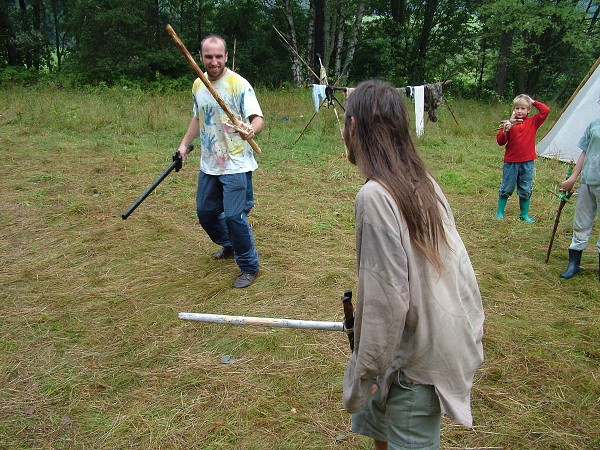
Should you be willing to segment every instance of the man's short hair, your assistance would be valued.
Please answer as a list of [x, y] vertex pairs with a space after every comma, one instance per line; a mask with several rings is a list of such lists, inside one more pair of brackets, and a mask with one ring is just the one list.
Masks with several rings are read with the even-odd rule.
[[202, 51], [203, 45], [206, 41], [213, 40], [218, 40], [222, 41], [224, 46], [225, 52], [226, 55], [227, 53], [227, 45], [225, 39], [220, 36], [216, 34], [210, 34], [203, 38], [200, 45], [200, 54], [202, 54]]

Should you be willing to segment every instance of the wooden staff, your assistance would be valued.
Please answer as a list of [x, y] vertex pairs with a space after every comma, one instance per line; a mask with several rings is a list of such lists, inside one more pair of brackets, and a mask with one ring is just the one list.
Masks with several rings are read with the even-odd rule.
[[[555, 236], [559, 222], [562, 210], [567, 202], [570, 198], [574, 191], [559, 191], [561, 192], [557, 195], [560, 201], [558, 209], [556, 215], [549, 245], [546, 256], [545, 263], [548, 263], [552, 248]], [[572, 160], [567, 168], [566, 175], [565, 179], [569, 179], [573, 172], [574, 167], [574, 163]]]
[[[226, 114], [236, 129], [244, 129], [244, 124], [242, 124], [230, 110], [206, 76], [197, 64], [189, 52], [172, 27], [168, 24], [166, 28], [168, 33], [185, 58], [211, 94]], [[261, 149], [252, 138], [247, 140], [252, 149], [257, 153], [261, 153]]]
[[273, 25], [273, 27], [277, 33], [285, 43], [295, 55], [299, 58], [302, 63], [304, 63], [307, 68], [316, 78], [320, 83], [320, 77], [315, 73], [307, 62], [301, 57], [293, 46], [288, 42], [280, 31]]

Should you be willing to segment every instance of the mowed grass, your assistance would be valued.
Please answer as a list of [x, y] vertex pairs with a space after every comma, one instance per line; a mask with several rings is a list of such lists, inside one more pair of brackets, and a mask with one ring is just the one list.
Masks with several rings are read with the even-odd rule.
[[[213, 261], [210, 256], [216, 249], [198, 225], [194, 211], [199, 149], [195, 150], [181, 172], [171, 174], [125, 222], [120, 216], [168, 165], [191, 116], [190, 92], [153, 94], [124, 89], [68, 90], [40, 86], [0, 90], [0, 240], [2, 312], [0, 316], [0, 449], [89, 448], [316, 449], [369, 449], [370, 440], [349, 433], [350, 419], [341, 406], [342, 376], [349, 352], [345, 333], [196, 323], [178, 320], [179, 311], [333, 321], [342, 321], [341, 294], [355, 285], [353, 199], [364, 180], [347, 162], [333, 109], [322, 109], [297, 143], [293, 144], [315, 111], [309, 90], [257, 91], [268, 125], [257, 141], [262, 149], [254, 177], [256, 205], [250, 217], [261, 259], [261, 275], [249, 289], [233, 290], [230, 286], [238, 271], [233, 261]], [[470, 430], [443, 420], [442, 448], [587, 449], [600, 447], [600, 342], [598, 257], [594, 244], [584, 252], [582, 273], [568, 282], [557, 277], [565, 267], [575, 203], [565, 206], [548, 265], [544, 262], [559, 200], [552, 193], [567, 171], [564, 163], [538, 158], [532, 210], [535, 225], [519, 221], [516, 196], [509, 200], [506, 221], [494, 219], [503, 152], [494, 139], [496, 123], [507, 115], [508, 106], [453, 99], [440, 108], [440, 122], [426, 124], [425, 136], [417, 141], [424, 159], [446, 192], [477, 274], [486, 311], [484, 364], [477, 373], [473, 395], [474, 428]], [[554, 105], [546, 129], [561, 108]]]

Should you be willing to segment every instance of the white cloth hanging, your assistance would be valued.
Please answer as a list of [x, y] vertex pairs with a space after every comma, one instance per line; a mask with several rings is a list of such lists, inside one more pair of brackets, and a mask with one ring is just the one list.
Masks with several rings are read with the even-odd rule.
[[315, 107], [315, 113], [317, 113], [319, 109], [321, 104], [324, 100], [326, 97], [326, 85], [321, 85], [313, 84], [313, 92], [312, 94]]
[[418, 137], [423, 136], [424, 132], [424, 86], [416, 86], [412, 87], [414, 91], [415, 107], [415, 111], [416, 133]]

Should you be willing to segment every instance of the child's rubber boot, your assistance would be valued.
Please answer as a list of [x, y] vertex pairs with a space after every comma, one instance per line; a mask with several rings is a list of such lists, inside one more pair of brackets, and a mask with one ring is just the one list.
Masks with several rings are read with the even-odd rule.
[[497, 209], [496, 216], [499, 220], [504, 218], [504, 212], [507, 202], [508, 198], [500, 197], [499, 197], [498, 201], [498, 205]]
[[569, 262], [567, 268], [560, 276], [561, 278], [566, 279], [570, 279], [580, 271], [580, 266], [582, 254], [582, 250], [577, 250], [569, 249]]
[[520, 214], [520, 219], [528, 223], [533, 223], [536, 221], [535, 220], [529, 217], [528, 212], [529, 214], [530, 198], [527, 199], [519, 198]]

